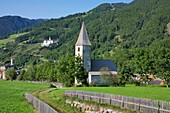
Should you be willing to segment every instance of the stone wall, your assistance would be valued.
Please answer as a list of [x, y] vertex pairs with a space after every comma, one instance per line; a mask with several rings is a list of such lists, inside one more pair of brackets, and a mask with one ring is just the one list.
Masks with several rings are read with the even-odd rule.
[[122, 112], [114, 111], [114, 110], [101, 107], [100, 107], [96, 105], [87, 105], [87, 104], [76, 101], [66, 100], [66, 103], [72, 105], [70, 106], [75, 107], [79, 109], [83, 112], [88, 113], [120, 113]]

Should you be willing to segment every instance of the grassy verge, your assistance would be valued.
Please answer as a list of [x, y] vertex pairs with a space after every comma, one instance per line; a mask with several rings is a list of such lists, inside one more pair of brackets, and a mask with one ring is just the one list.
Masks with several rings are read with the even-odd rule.
[[50, 85], [35, 83], [22, 82], [16, 81], [1, 81], [0, 79], [0, 104], [1, 102], [0, 109], [0, 113], [34, 113], [36, 112], [30, 104], [25, 100], [24, 96], [25, 92], [31, 92], [37, 90], [43, 89], [47, 89], [49, 86]]
[[33, 92], [32, 94], [37, 97], [41, 100], [45, 102], [46, 103], [47, 103], [59, 112], [62, 113], [81, 113], [80, 109], [74, 108], [76, 107], [71, 107], [70, 105], [65, 103], [66, 98], [67, 99], [71, 100], [75, 100], [86, 104], [89, 105], [94, 105], [100, 107], [106, 108], [108, 109], [112, 109], [119, 112], [126, 113], [135, 113], [134, 111], [130, 111], [128, 110], [122, 109], [118, 107], [113, 106], [104, 104], [99, 104], [95, 102], [81, 100], [81, 99], [74, 98], [70, 97], [66, 97], [64, 96], [65, 90], [67, 90], [67, 88], [65, 89], [61, 89], [57, 90], [56, 89], [44, 90]]
[[[65, 90], [63, 89], [59, 90], [53, 89], [49, 89], [51, 90], [45, 90], [37, 91], [33, 93], [32, 94], [37, 97], [41, 100], [45, 102], [46, 103], [47, 103], [60, 113], [81, 113], [81, 111], [73, 107], [72, 107], [69, 105], [65, 103], [65, 99], [66, 99], [64, 95]], [[58, 93], [53, 94], [52, 92], [54, 91]]]
[[100, 107], [112, 109], [116, 111], [118, 111], [124, 113], [136, 113], [133, 111], [125, 110], [118, 107], [108, 105], [104, 104], [99, 104], [95, 102], [88, 101], [84, 101], [80, 99], [75, 98], [67, 97], [64, 96], [65, 90], [65, 89], [56, 90], [54, 89], [50, 89], [52, 90], [47, 90], [37, 91], [33, 93], [32, 94], [37, 97], [43, 101], [47, 103], [59, 112], [62, 113], [81, 113], [80, 109], [74, 108], [76, 107], [71, 107], [70, 105], [65, 103], [66, 98], [67, 99], [71, 100], [75, 100], [86, 104], [89, 105], [94, 105]]

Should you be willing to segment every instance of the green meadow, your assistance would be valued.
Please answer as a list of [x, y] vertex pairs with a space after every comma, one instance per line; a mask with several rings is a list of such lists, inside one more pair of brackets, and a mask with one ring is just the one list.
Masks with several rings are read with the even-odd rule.
[[36, 112], [30, 104], [25, 100], [24, 96], [25, 92], [31, 92], [36, 90], [45, 89], [49, 87], [50, 86], [46, 84], [32, 83], [27, 82], [11, 81], [1, 81], [0, 79], [0, 109], [0, 113], [36, 113]]
[[14, 41], [17, 37], [27, 34], [29, 32], [25, 32], [23, 33], [13, 34], [8, 37], [10, 38], [5, 39], [1, 39], [0, 42], [0, 47], [6, 46], [5, 45], [6, 43]]
[[25, 32], [23, 33], [13, 34], [9, 36], [9, 39], [14, 39], [18, 37], [29, 33], [30, 32]]

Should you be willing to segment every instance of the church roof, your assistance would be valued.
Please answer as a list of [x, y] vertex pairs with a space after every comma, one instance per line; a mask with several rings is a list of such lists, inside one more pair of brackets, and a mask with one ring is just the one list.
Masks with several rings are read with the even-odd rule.
[[86, 28], [84, 23], [83, 21], [82, 25], [79, 35], [78, 39], [76, 43], [76, 46], [89, 45], [91, 46], [91, 44], [89, 40], [89, 39]]
[[109, 71], [117, 71], [116, 66], [113, 62], [114, 61], [108, 60], [92, 60], [91, 63], [91, 71], [100, 71], [101, 69], [101, 68], [105, 67], [109, 68]]

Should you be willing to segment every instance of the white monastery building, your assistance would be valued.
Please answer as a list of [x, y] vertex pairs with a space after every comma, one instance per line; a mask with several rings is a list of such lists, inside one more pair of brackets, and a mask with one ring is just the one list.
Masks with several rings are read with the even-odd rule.
[[[84, 23], [83, 21], [82, 25], [79, 35], [78, 39], [75, 45], [75, 56], [79, 56], [83, 57], [83, 63], [84, 67], [88, 73], [88, 82], [89, 84], [93, 83], [97, 84], [101, 84], [101, 81], [100, 76], [102, 76], [101, 69], [103, 68], [107, 68], [109, 71], [109, 73], [117, 75], [117, 70], [115, 64], [114, 65], [113, 61], [109, 60], [92, 60], [90, 56], [91, 52], [91, 47], [92, 45], [89, 39], [88, 34]], [[77, 82], [75, 79], [75, 84], [76, 86]]]
[[42, 44], [41, 45], [43, 48], [44, 46], [47, 47], [51, 44], [54, 44], [54, 41], [50, 39], [52, 38], [50, 37], [49, 36], [49, 40], [44, 40]]

